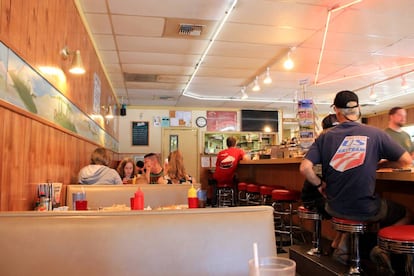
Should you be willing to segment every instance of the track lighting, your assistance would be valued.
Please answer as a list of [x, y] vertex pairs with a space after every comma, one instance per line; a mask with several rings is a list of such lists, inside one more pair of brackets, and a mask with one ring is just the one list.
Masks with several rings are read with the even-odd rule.
[[260, 87], [258, 79], [258, 77], [257, 75], [254, 81], [254, 85], [252, 89], [252, 91], [256, 91], [254, 92], [260, 91], [261, 88]]
[[404, 75], [401, 75], [401, 88], [403, 89], [407, 89], [408, 87], [408, 85]]
[[241, 95], [242, 93], [241, 99], [247, 99], [248, 97], [248, 96], [245, 90], [247, 89], [244, 87], [242, 87], [241, 90]]
[[270, 69], [268, 66], [266, 69], [266, 76], [264, 80], [263, 81], [264, 84], [271, 84], [272, 82], [272, 80], [270, 76]]
[[377, 95], [374, 89], [374, 86], [371, 86], [369, 97], [371, 99], [376, 99], [377, 97]]
[[290, 50], [288, 53], [288, 56], [284, 63], [284, 67], [286, 70], [290, 70], [293, 69], [294, 65], [294, 63], [290, 56], [291, 52]]

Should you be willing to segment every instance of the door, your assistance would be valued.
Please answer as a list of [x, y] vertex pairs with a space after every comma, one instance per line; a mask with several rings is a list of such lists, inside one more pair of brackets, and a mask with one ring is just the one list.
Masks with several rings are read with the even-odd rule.
[[176, 150], [180, 150], [183, 156], [185, 169], [186, 169], [187, 173], [193, 177], [193, 183], [199, 183], [199, 156], [198, 133], [198, 129], [192, 128], [185, 129], [175, 128], [162, 128], [162, 156], [164, 161], [167, 158], [170, 152]]

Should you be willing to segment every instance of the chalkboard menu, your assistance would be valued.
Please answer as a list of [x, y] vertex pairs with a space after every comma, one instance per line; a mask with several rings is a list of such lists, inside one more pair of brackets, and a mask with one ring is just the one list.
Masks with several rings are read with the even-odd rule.
[[132, 146], [148, 146], [149, 144], [149, 122], [147, 121], [135, 121], [133, 122], [132, 123]]

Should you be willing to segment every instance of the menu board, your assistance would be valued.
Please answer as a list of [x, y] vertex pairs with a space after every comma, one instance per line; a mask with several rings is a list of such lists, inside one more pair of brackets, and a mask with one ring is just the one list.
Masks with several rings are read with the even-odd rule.
[[133, 122], [132, 123], [132, 146], [148, 146], [149, 144], [149, 122], [147, 121], [135, 121]]
[[236, 131], [237, 125], [237, 112], [235, 111], [207, 111], [207, 131]]

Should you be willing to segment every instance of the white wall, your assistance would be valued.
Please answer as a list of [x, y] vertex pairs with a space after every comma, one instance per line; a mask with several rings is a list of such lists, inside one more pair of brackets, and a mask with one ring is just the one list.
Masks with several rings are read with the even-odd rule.
[[[162, 138], [161, 135], [162, 126], [154, 126], [153, 121], [154, 117], [169, 117], [169, 113], [170, 109], [151, 109], [136, 107], [127, 107], [127, 116], [119, 116], [119, 153], [132, 153], [135, 155], [150, 153], [150, 152], [161, 153]], [[134, 121], [149, 121], [149, 146], [132, 146], [131, 123]], [[198, 116], [206, 116], [206, 111], [198, 110], [192, 110], [192, 127], [196, 127], [195, 120]], [[201, 128], [201, 132], [202, 134], [206, 128]], [[202, 141], [199, 141], [199, 145], [202, 146]], [[182, 111], [186, 111], [183, 109], [176, 109]]]

